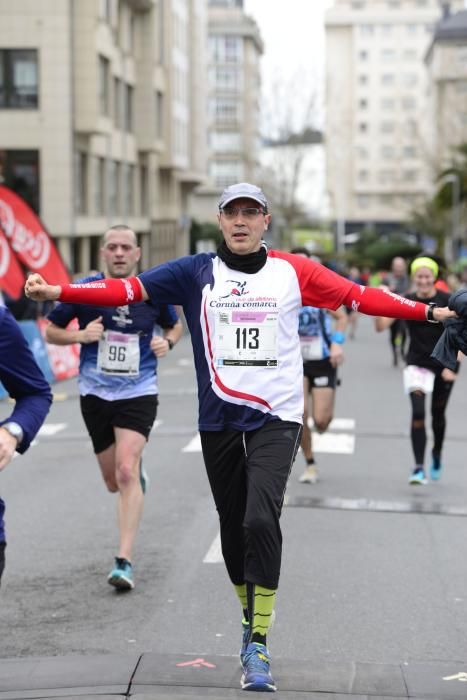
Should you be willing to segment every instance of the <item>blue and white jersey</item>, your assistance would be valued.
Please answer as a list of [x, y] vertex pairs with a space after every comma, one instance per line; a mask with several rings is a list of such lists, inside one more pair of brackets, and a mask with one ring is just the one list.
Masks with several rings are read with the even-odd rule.
[[298, 332], [299, 310], [307, 304], [335, 309], [341, 305], [353, 283], [334, 274], [322, 266], [298, 256], [270, 249], [263, 269], [253, 274], [230, 269], [216, 254], [204, 253], [171, 261], [140, 274], [139, 278], [152, 302], [182, 305], [191, 335], [198, 384], [199, 428], [205, 431], [232, 429], [243, 431], [255, 430], [269, 420], [280, 419], [301, 423], [303, 412], [303, 369]]
[[[164, 304], [140, 302], [136, 304], [117, 307], [99, 307], [87, 305], [61, 303], [49, 314], [48, 319], [57, 326], [64, 328], [75, 317], [78, 321], [80, 329], [84, 329], [90, 322], [101, 316], [104, 329], [103, 338], [98, 342], [80, 345], [80, 367], [78, 383], [81, 396], [92, 394], [106, 400], [130, 399], [139, 396], [157, 394], [157, 359], [149, 346], [156, 327], [169, 328], [173, 327], [179, 318], [173, 306]], [[79, 281], [88, 282], [101, 279], [105, 276], [101, 273], [95, 276], [89, 277]]]
[[300, 344], [303, 361], [317, 361], [329, 358], [330, 354], [329, 347], [330, 340], [332, 333], [332, 323], [330, 315], [323, 309], [310, 306], [306, 306], [301, 309], [299, 316], [299, 330]]

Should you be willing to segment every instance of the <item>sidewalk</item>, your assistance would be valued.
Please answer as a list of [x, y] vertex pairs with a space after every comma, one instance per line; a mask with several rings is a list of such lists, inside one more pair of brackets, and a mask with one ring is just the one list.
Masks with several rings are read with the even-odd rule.
[[[241, 672], [237, 657], [220, 656], [206, 657], [145, 654], [127, 655], [73, 656], [0, 660], [0, 700], [53, 699], [86, 697], [93, 700], [109, 700], [118, 696], [144, 699], [209, 698], [216, 700], [245, 697], [239, 686]], [[467, 697], [467, 664], [458, 663], [385, 665], [381, 664], [316, 662], [312, 665], [305, 661], [275, 659], [273, 669], [278, 688], [277, 697], [299, 700], [390, 700], [414, 699], [421, 700], [454, 700]]]

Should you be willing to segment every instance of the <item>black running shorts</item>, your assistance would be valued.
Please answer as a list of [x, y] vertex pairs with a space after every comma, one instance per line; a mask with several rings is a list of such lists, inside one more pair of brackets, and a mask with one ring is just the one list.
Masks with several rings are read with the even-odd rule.
[[115, 443], [114, 427], [125, 428], [140, 433], [147, 439], [151, 430], [157, 414], [158, 398], [157, 394], [111, 401], [90, 394], [80, 397], [82, 415], [93, 445], [94, 451], [97, 455]]
[[308, 378], [310, 389], [328, 388], [335, 389], [337, 382], [337, 369], [331, 365], [330, 359], [325, 359], [323, 360], [317, 360], [305, 361], [303, 365], [304, 371], [304, 376]]

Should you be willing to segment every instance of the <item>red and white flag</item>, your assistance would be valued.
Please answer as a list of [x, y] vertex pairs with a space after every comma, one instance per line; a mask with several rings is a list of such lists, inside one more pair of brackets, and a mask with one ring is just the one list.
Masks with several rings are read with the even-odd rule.
[[46, 281], [56, 284], [65, 284], [71, 281], [70, 275], [52, 239], [37, 216], [25, 201], [7, 187], [0, 185], [0, 227], [8, 240], [10, 247], [27, 270], [40, 273]]
[[0, 227], [0, 289], [5, 292], [14, 299], [20, 299], [25, 281], [25, 275], [6, 237]]

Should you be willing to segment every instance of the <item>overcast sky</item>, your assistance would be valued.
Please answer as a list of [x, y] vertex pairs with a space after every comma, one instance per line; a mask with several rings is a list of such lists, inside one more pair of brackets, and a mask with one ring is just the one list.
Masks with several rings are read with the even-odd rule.
[[[293, 81], [300, 77], [307, 81], [322, 84], [324, 65], [324, 14], [326, 9], [332, 5], [332, 0], [289, 0], [278, 9], [274, 0], [244, 0], [244, 11], [257, 21], [264, 44], [264, 53], [261, 60], [263, 84], [263, 90], [266, 94], [277, 79], [289, 79]], [[322, 94], [322, 86], [318, 91]]]

